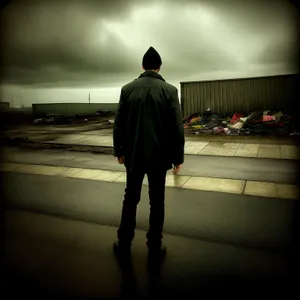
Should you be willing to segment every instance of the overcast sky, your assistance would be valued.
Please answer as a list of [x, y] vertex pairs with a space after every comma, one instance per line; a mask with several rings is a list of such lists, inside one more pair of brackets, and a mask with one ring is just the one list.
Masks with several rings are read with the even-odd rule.
[[121, 86], [134, 79], [142, 73], [141, 64], [143, 54], [151, 46], [157, 49], [163, 59], [161, 74], [165, 79], [179, 88], [179, 81], [232, 78], [296, 73], [295, 57], [298, 50], [296, 9], [286, 0], [254, 0], [250, 1], [236, 0], [105, 0], [62, 0], [58, 1], [44, 0], [14, 0], [1, 11], [1, 66], [2, 72], [1, 101], [14, 101], [15, 106], [49, 102], [87, 102], [89, 92], [92, 102], [118, 102], [119, 94]]

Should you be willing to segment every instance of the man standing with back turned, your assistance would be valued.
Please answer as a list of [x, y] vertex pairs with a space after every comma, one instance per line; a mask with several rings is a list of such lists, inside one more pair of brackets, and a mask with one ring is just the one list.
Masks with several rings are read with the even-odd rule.
[[167, 249], [162, 243], [162, 236], [164, 221], [166, 171], [173, 168], [173, 173], [178, 173], [184, 161], [184, 146], [185, 142], [182, 117], [179, 102], [177, 88], [167, 83], [158, 73], [162, 64], [161, 55], [151, 46], [143, 57], [142, 65], [145, 72], [133, 81], [122, 87], [118, 110], [115, 118], [113, 135], [114, 149], [114, 155], [120, 164], [124, 164], [126, 168], [126, 186], [120, 225], [117, 233], [118, 241], [114, 243], [114, 250], [116, 254], [130, 254], [131, 244], [135, 234], [137, 205], [140, 201], [142, 185], [145, 174], [148, 178], [150, 206], [149, 228], [147, 235], [147, 245], [150, 253], [164, 255]]

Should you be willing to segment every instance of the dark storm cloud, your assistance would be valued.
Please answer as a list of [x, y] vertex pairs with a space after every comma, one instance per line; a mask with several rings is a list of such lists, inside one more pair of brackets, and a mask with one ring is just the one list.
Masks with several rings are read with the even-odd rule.
[[298, 44], [295, 40], [295, 42], [291, 44], [281, 43], [276, 43], [267, 45], [266, 47], [251, 60], [253, 63], [260, 64], [286, 64], [292, 66], [296, 66], [297, 61], [299, 53], [298, 48]]
[[[157, 47], [163, 59], [163, 73], [167, 74], [167, 79], [181, 80], [185, 75], [223, 71], [232, 71], [245, 67], [247, 63], [268, 65], [289, 63], [294, 55], [290, 41], [285, 38], [285, 32], [290, 30], [291, 9], [287, 1], [273, 0], [250, 1], [228, 0], [156, 0], [152, 1], [132, 0], [112, 0], [108, 1], [94, 0], [81, 1], [77, 0], [63, 1], [39, 0], [13, 0], [1, 13], [1, 56], [2, 82], [27, 85], [79, 86], [92, 85], [106, 86], [113, 82], [120, 82], [134, 79], [138, 74], [143, 53], [150, 45], [150, 40], [155, 42], [152, 46]], [[150, 7], [157, 7], [156, 11]], [[111, 26], [115, 22], [117, 26]]]
[[72, 79], [79, 73], [83, 79], [93, 78], [97, 75], [103, 73], [113, 74], [131, 72], [133, 58], [124, 44], [101, 23], [104, 19], [124, 18], [131, 8], [130, 2], [120, 1], [93, 1], [14, 1], [2, 11], [1, 26], [2, 47], [1, 60], [3, 71], [3, 80], [7, 82], [13, 81], [26, 84], [30, 83], [50, 80], [55, 82]]
[[[165, 19], [164, 26], [164, 31], [157, 36], [158, 41], [168, 40], [168, 46], [169, 51], [165, 58], [164, 70], [170, 70], [170, 74], [176, 75], [181, 73], [196, 72], [209, 72], [240, 69], [242, 64], [257, 64], [290, 63], [295, 58], [294, 48], [297, 52], [297, 42], [294, 42], [294, 47], [285, 37], [292, 29], [295, 24], [291, 16], [296, 20], [296, 11], [288, 1], [267, 0], [255, 1], [225, 0], [203, 1], [193, 0], [174, 0], [168, 4], [169, 11], [180, 6], [183, 17], [186, 9], [190, 12], [196, 11], [198, 15], [191, 15], [185, 18], [179, 16], [176, 22], [169, 23]], [[200, 22], [204, 17], [204, 23], [187, 22], [187, 20], [195, 21], [195, 16]], [[206, 14], [211, 15], [211, 21], [205, 22]], [[272, 34], [272, 39], [269, 44], [265, 43], [269, 39]], [[268, 59], [261, 59], [266, 55]], [[173, 48], [177, 50], [174, 54]], [[263, 46], [266, 49], [260, 50]]]
[[72, 71], [67, 70], [60, 67], [55, 68], [46, 67], [41, 72], [37, 72], [36, 70], [20, 68], [11, 68], [7, 69], [5, 76], [5, 82], [12, 84], [16, 84], [45, 86], [50, 87], [52, 86], [57, 87], [69, 87], [100, 86], [110, 86], [112, 82], [122, 82], [125, 75], [128, 79], [128, 73], [124, 73], [127, 75], [120, 73], [117, 74], [112, 72], [101, 73], [88, 71], [82, 72], [72, 70]]
[[[222, 15], [219, 19], [224, 21], [223, 25], [230, 27], [230, 32], [236, 35], [236, 41], [241, 41], [245, 42], [245, 47], [244, 52], [247, 53], [247, 61], [249, 66], [252, 64], [271, 68], [277, 65], [282, 65], [283, 69], [289, 69], [293, 72], [297, 72], [297, 68], [296, 64], [299, 59], [299, 27], [299, 10], [297, 6], [297, 2], [292, 0], [266, 0], [254, 1], [232, 0], [214, 0], [214, 6], [218, 11], [222, 11]], [[229, 55], [230, 58], [239, 57], [239, 51], [235, 51], [234, 55]], [[197, 0], [186, 0], [191, 3], [197, 3]], [[226, 44], [226, 36], [223, 36], [223, 40]], [[207, 5], [210, 0], [203, 0]]]

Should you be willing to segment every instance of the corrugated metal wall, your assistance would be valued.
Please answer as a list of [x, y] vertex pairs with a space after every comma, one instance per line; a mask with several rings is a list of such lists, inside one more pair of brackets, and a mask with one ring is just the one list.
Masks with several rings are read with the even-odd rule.
[[288, 110], [293, 109], [296, 98], [296, 88], [299, 81], [299, 74], [293, 75], [286, 75], [266, 77], [223, 80], [196, 82], [181, 82], [181, 104], [184, 117], [196, 113], [202, 113], [209, 108], [221, 116], [231, 116], [237, 112], [248, 114], [256, 110], [262, 109], [264, 110], [271, 109], [280, 110], [284, 109]]
[[91, 115], [95, 114], [99, 110], [110, 110], [113, 112], [115, 112], [118, 106], [118, 103], [53, 103], [49, 104], [32, 104], [32, 110], [35, 117], [42, 116], [49, 114], [58, 114], [62, 115], [66, 117], [73, 117], [76, 115]]

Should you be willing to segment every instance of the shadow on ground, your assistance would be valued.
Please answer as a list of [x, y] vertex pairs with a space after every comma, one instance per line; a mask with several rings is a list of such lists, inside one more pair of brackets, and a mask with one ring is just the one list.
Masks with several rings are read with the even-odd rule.
[[220, 295], [239, 298], [250, 295], [278, 295], [283, 292], [286, 298], [293, 293], [293, 281], [290, 273], [289, 256], [257, 250], [241, 248], [223, 244], [204, 242], [200, 240], [169, 235], [165, 235], [165, 242], [168, 248], [168, 253], [164, 261], [149, 261], [145, 241], [145, 232], [137, 230], [132, 251], [132, 264], [128, 263], [121, 266], [113, 255], [112, 246], [116, 233], [116, 228], [75, 221], [22, 211], [7, 210], [5, 214], [4, 273], [4, 287], [1, 291], [6, 295], [36, 298], [101, 299], [157, 299], [161, 297], [195, 297]]

